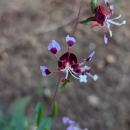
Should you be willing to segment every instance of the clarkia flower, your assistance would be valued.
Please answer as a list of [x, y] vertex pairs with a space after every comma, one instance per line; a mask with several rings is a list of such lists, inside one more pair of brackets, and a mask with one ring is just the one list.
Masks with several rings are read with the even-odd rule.
[[66, 42], [68, 45], [68, 51], [59, 58], [58, 57], [56, 54], [60, 49], [60, 47], [59, 42], [58, 44], [55, 40], [51, 40], [53, 41], [48, 45], [48, 50], [52, 53], [53, 53], [56, 58], [58, 61], [58, 66], [56, 71], [50, 71], [47, 67], [43, 66], [40, 66], [40, 70], [41, 70], [43, 76], [46, 76], [50, 74], [50, 73], [59, 72], [65, 72], [66, 74], [64, 78], [62, 79], [63, 83], [64, 81], [68, 81], [69, 83], [68, 76], [69, 74], [80, 81], [81, 82], [85, 82], [86, 84], [87, 80], [87, 75], [91, 77], [95, 82], [98, 78], [98, 76], [96, 75], [91, 75], [90, 70], [91, 72], [91, 67], [85, 66], [83, 66], [85, 63], [91, 60], [95, 52], [93, 52], [87, 57], [89, 58], [84, 59], [80, 62], [78, 62], [77, 58], [74, 54], [69, 51], [71, 51], [71, 47], [75, 44], [76, 41], [75, 38], [71, 37], [68, 35], [66, 37]]
[[126, 24], [126, 20], [122, 21], [124, 22], [119, 23], [114, 20], [116, 20], [120, 18], [121, 16], [120, 14], [119, 16], [112, 19], [109, 19], [110, 17], [114, 12], [114, 6], [109, 4], [109, 0], [104, 0], [104, 1], [107, 6], [109, 11], [107, 12], [109, 13], [105, 12], [105, 11], [103, 7], [102, 6], [98, 6], [95, 10], [95, 16], [88, 18], [89, 21], [96, 21], [97, 23], [92, 25], [91, 28], [96, 27], [94, 26], [99, 26], [104, 27], [105, 32], [104, 33], [104, 41], [107, 45], [108, 41], [107, 30], [109, 31], [110, 37], [112, 37], [112, 32], [110, 28], [110, 24], [114, 24], [115, 25], [120, 26], [124, 24]]

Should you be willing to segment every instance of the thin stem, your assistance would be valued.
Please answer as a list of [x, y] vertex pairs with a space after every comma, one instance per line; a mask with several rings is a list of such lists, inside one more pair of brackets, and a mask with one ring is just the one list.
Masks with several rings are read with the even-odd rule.
[[[79, 18], [82, 5], [83, 1], [84, 0], [81, 0], [80, 6], [77, 18], [74, 29], [72, 35], [73, 38], [74, 36], [74, 35], [76, 31], [77, 27], [79, 23]], [[68, 62], [70, 57], [70, 52], [71, 48], [69, 46], [68, 49]]]
[[68, 63], [69, 61], [70, 55], [71, 47], [68, 47]]
[[54, 55], [59, 62], [59, 59], [57, 55], [55, 53]]
[[76, 22], [73, 33], [72, 32], [72, 36], [73, 38], [76, 31], [79, 21], [79, 18], [82, 5], [83, 0], [82, 0], [80, 4], [80, 6], [77, 19]]
[[55, 101], [58, 91], [59, 87], [59, 84], [62, 76], [62, 72], [60, 72], [59, 78], [57, 84], [57, 85], [53, 98], [51, 102], [50, 107], [48, 111], [48, 114], [52, 113], [51, 112], [51, 110]]

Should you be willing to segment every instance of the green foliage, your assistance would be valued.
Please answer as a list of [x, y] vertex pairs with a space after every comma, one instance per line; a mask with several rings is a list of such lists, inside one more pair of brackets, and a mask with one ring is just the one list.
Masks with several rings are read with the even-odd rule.
[[91, 10], [94, 15], [95, 12], [96, 7], [97, 9], [97, 0], [91, 0]]
[[36, 111], [36, 119], [37, 125], [38, 127], [42, 119], [44, 112], [44, 108], [42, 108], [41, 103], [37, 103], [35, 111]]
[[88, 25], [89, 25], [89, 21], [87, 19], [79, 22], [81, 23], [79, 24]]
[[[60, 92], [64, 89], [68, 82], [66, 81], [64, 82], [63, 82], [58, 91]], [[69, 73], [68, 77], [68, 80], [70, 80], [71, 75]]]
[[85, 20], [81, 21], [80, 20], [80, 24], [87, 25], [89, 25], [89, 22], [92, 21], [96, 21], [95, 18], [96, 17], [90, 17]]
[[51, 118], [47, 116], [48, 117], [43, 118], [38, 127], [37, 130], [50, 130], [51, 126]]
[[58, 106], [56, 102], [55, 102], [53, 106], [53, 110], [52, 114], [48, 115], [51, 117], [53, 117], [57, 116], [58, 112]]
[[0, 129], [3, 130], [27, 130], [29, 125], [29, 121], [28, 118], [26, 118], [24, 114], [25, 108], [28, 103], [30, 99], [30, 97], [26, 97], [24, 98], [20, 98], [16, 100], [11, 104], [7, 110], [4, 108], [0, 108]]

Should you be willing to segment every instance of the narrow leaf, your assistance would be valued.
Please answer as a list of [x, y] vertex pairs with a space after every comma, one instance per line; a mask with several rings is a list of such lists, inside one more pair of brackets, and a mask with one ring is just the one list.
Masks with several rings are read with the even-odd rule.
[[53, 117], [57, 116], [58, 112], [58, 106], [56, 102], [55, 102], [53, 106], [53, 110], [52, 114], [48, 115], [51, 117]]
[[43, 116], [44, 110], [42, 107], [40, 101], [36, 106], [35, 112], [36, 110], [36, 117], [37, 125], [38, 127], [41, 121]]
[[97, 7], [97, 0], [91, 0], [91, 10], [93, 14], [94, 14]]
[[88, 25], [90, 21], [96, 21], [95, 18], [96, 17], [90, 17], [85, 20], [81, 21], [80, 20], [80, 24]]
[[50, 130], [51, 126], [51, 118], [50, 117], [47, 117], [43, 118], [38, 127], [37, 130]]
[[[63, 82], [58, 91], [60, 92], [64, 89], [68, 82], [66, 81], [64, 82]], [[71, 75], [69, 73], [68, 77], [68, 81], [70, 79]]]

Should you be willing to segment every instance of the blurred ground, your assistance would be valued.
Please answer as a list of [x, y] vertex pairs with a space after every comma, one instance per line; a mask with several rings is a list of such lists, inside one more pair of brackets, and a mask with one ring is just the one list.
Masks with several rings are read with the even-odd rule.
[[[41, 89], [41, 85], [44, 88], [48, 87], [53, 94], [54, 90], [53, 86], [50, 82], [47, 77], [42, 77], [39, 67], [41, 65], [47, 66], [53, 70], [56, 69], [56, 64], [53, 64], [49, 61], [55, 60], [53, 55], [47, 51], [47, 45], [54, 39], [61, 44], [61, 50], [58, 54], [59, 56], [66, 52], [67, 48], [65, 41], [66, 35], [71, 35], [75, 22], [80, 1], [72, 0], [21, 0], [23, 1], [17, 0], [1, 0], [0, 3], [0, 98], [4, 104], [9, 104], [16, 98], [28, 95], [32, 96], [32, 99], [28, 107], [27, 114], [34, 116], [34, 112], [35, 104], [39, 101], [41, 101], [46, 110], [48, 108], [50, 103], [43, 93], [38, 94], [37, 89]], [[115, 6], [115, 13], [113, 17], [122, 14], [122, 17], [119, 21], [127, 20], [127, 24], [120, 27], [115, 26], [111, 26], [113, 33], [113, 37], [109, 39], [109, 44], [105, 45], [103, 42], [103, 29], [98, 27], [90, 30], [90, 26], [79, 25], [75, 37], [77, 41], [76, 45], [73, 47], [72, 52], [76, 54], [79, 60], [79, 61], [86, 57], [94, 50], [96, 53], [91, 61], [87, 65], [92, 67], [92, 74], [96, 73], [99, 77], [99, 81], [95, 82], [90, 78], [88, 78], [88, 84], [80, 83], [75, 79], [71, 78], [71, 81], [62, 92], [58, 94], [57, 99], [59, 106], [59, 113], [58, 117], [54, 119], [53, 123], [52, 130], [66, 130], [61, 121], [62, 116], [67, 116], [79, 123], [82, 128], [86, 127], [90, 130], [130, 130], [130, 42], [130, 7], [129, 9], [130, 1], [126, 0], [110, 0]], [[84, 0], [82, 11], [80, 18], [82, 20], [92, 15], [89, 6], [90, 0]], [[50, 76], [57, 80], [58, 78], [58, 74]], [[99, 3], [104, 1], [99, 0]]]

